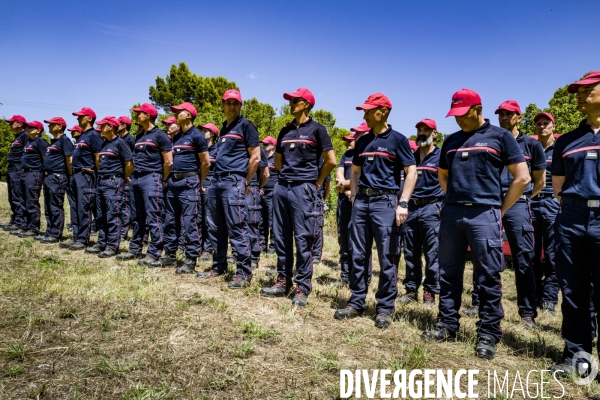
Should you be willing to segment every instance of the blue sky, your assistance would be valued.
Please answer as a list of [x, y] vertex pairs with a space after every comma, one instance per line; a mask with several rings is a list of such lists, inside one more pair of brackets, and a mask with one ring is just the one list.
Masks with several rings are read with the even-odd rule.
[[0, 29], [0, 116], [23, 115], [30, 120], [64, 116], [70, 125], [77, 121], [70, 113], [84, 106], [93, 107], [99, 116], [126, 114], [133, 103], [148, 101], [148, 88], [158, 76], [166, 76], [171, 65], [184, 60], [193, 72], [206, 76], [223, 76], [236, 82], [245, 98], [255, 97], [276, 107], [284, 103], [282, 93], [302, 86], [311, 89], [316, 97], [316, 106], [333, 112], [338, 126], [348, 128], [360, 124], [363, 114], [354, 108], [372, 93], [380, 91], [388, 95], [394, 105], [389, 121], [395, 129], [407, 135], [415, 133], [414, 124], [422, 118], [434, 118], [441, 132], [450, 133], [458, 129], [453, 118], [444, 119], [453, 92], [464, 87], [476, 90], [482, 97], [485, 115], [497, 124], [493, 111], [505, 99], [516, 99], [524, 109], [531, 101], [543, 108], [558, 87], [576, 80], [587, 71], [600, 69], [597, 30], [590, 16], [600, 13], [599, 1], [466, 1], [295, 1], [136, 1], [1, 1], [0, 14], [4, 16]]

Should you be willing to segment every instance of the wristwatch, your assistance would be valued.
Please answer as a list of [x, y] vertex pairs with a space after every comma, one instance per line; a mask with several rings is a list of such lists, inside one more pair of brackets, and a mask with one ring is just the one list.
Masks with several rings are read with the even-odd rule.
[[401, 201], [397, 204], [402, 208], [408, 208], [408, 203], [405, 201]]

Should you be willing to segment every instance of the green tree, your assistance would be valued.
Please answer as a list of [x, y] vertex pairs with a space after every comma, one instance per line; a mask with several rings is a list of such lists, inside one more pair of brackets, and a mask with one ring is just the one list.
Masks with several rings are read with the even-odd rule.
[[542, 111], [534, 103], [530, 103], [526, 108], [522, 115], [522, 119], [519, 124], [519, 128], [524, 134], [529, 135], [534, 135], [534, 123], [533, 119], [538, 113]]
[[259, 133], [259, 138], [262, 139], [267, 136], [271, 135], [276, 137], [278, 132], [274, 132], [273, 124], [276, 113], [274, 108], [269, 104], [259, 102], [256, 98], [252, 98], [243, 102], [242, 111], [242, 115], [250, 121], [254, 123]]
[[10, 151], [12, 142], [13, 142], [15, 136], [9, 124], [5, 120], [5, 116], [0, 122], [0, 173], [3, 181], [6, 181], [7, 163], [7, 157]]

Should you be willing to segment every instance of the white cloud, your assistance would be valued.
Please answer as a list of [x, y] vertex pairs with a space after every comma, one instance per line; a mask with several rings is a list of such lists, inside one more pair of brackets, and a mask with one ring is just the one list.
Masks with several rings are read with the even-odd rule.
[[255, 71], [251, 73], [247, 76], [251, 79], [256, 79], [258, 76], [256, 72], [257, 71]]

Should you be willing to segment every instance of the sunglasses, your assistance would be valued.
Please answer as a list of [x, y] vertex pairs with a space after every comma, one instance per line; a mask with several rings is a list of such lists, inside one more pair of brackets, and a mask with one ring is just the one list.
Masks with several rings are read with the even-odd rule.
[[289, 103], [292, 104], [296, 104], [302, 101], [305, 101], [305, 99], [301, 98], [293, 98], [289, 100]]

